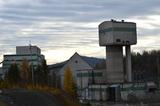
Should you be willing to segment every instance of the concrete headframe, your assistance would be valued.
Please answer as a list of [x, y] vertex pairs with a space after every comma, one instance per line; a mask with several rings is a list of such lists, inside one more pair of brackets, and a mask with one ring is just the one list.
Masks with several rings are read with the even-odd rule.
[[[110, 20], [112, 21], [106, 21], [102, 22], [99, 26], [99, 42], [100, 46], [106, 46], [106, 68], [107, 66], [106, 73], [106, 78], [107, 82], [112, 83], [124, 82], [125, 78], [129, 82], [133, 81], [132, 80], [132, 76], [131, 63], [131, 54], [130, 45], [133, 45], [137, 43], [137, 36], [136, 27], [136, 23], [130, 22], [124, 22], [124, 20], [120, 21]], [[125, 58], [126, 63], [125, 67], [126, 73], [126, 77], [124, 76], [124, 72], [123, 53], [123, 46], [125, 46], [125, 48], [126, 60]]]

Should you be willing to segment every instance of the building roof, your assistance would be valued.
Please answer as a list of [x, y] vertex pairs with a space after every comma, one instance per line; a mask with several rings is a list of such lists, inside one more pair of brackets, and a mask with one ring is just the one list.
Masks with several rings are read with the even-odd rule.
[[97, 64], [101, 62], [105, 60], [103, 59], [92, 57], [82, 56], [80, 55], [76, 52], [77, 53], [73, 53], [75, 54], [73, 55], [67, 60], [63, 62], [58, 63], [50, 65], [48, 65], [49, 69], [58, 68], [62, 68], [74, 55], [78, 55], [87, 63], [93, 68], [95, 68], [96, 64]]
[[50, 65], [48, 65], [48, 68], [51, 69], [56, 68], [60, 68], [64, 66], [68, 61], [69, 60], [63, 62]]
[[87, 62], [92, 68], [95, 68], [96, 64], [100, 63], [101, 62], [105, 60], [103, 59], [93, 57], [81, 56], [83, 60]]

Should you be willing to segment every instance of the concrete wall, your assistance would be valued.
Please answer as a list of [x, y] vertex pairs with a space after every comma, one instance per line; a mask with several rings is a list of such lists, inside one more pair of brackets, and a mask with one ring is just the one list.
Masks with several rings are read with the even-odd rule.
[[3, 58], [4, 60], [4, 61], [2, 65], [3, 71], [6, 72], [9, 68], [11, 64], [15, 63], [19, 65], [20, 65], [23, 60], [26, 59], [29, 63], [30, 64], [31, 64], [36, 67], [37, 65], [41, 64], [42, 60], [45, 59], [44, 55], [41, 55], [41, 51], [39, 47], [35, 46], [17, 46], [16, 49], [16, 54], [6, 55], [5, 54]]
[[113, 45], [127, 45], [136, 44], [137, 42], [136, 28], [136, 24], [131, 22], [125, 22], [109, 21], [104, 21], [106, 22], [102, 22], [99, 26], [99, 42], [100, 46]]
[[160, 103], [142, 103], [144, 102], [136, 103], [113, 103], [99, 102], [93, 102], [92, 101], [91, 106], [160, 106]]
[[[109, 100], [112, 101], [117, 101], [121, 102], [126, 101], [130, 102], [142, 100], [147, 100], [148, 102], [149, 98], [148, 100], [149, 97], [153, 98], [159, 98], [158, 100], [156, 99], [154, 99], [158, 101], [160, 100], [160, 94], [160, 93], [156, 95], [156, 94], [154, 95], [153, 93], [151, 94], [146, 93], [146, 83], [123, 83], [119, 84], [103, 84], [105, 85], [95, 84], [90, 85], [85, 89], [84, 89], [82, 93], [83, 93], [82, 96], [87, 96], [82, 98], [84, 98], [90, 101], [103, 101], [103, 102], [112, 98], [109, 97], [113, 97], [112, 96], [110, 92], [110, 89], [108, 88], [116, 88], [114, 89], [115, 91], [115, 96], [114, 100]], [[87, 94], [86, 92], [87, 90]], [[153, 99], [149, 99], [151, 100]]]
[[36, 66], [41, 64], [41, 63], [44, 58], [44, 56], [42, 55], [37, 55], [33, 54], [35, 55], [30, 56], [32, 55], [4, 55], [4, 61], [2, 67], [3, 67], [3, 71], [6, 72], [9, 68], [11, 64], [16, 63], [18, 65], [20, 65], [23, 60], [25, 59], [29, 62], [30, 66], [31, 64], [36, 67]]
[[100, 100], [105, 101], [108, 99], [107, 90], [108, 86], [104, 85], [90, 85], [89, 87], [89, 91], [88, 95], [89, 93], [88, 98], [92, 101], [102, 101]]
[[124, 74], [123, 70], [124, 72], [123, 65], [123, 57], [122, 46], [106, 46], [106, 69], [107, 67], [106, 74], [106, 81], [110, 83], [120, 82], [124, 82]]
[[[105, 82], [105, 73], [104, 75], [105, 70], [103, 69], [99, 70], [89, 70], [77, 71], [77, 87], [80, 88], [84, 88], [88, 87], [89, 84], [96, 83], [101, 83]], [[94, 79], [94, 83], [93, 81]]]
[[28, 54], [36, 54], [40, 55], [41, 54], [41, 50], [36, 46], [17, 46], [16, 49], [16, 53], [17, 55]]
[[63, 88], [64, 74], [65, 69], [68, 67], [71, 69], [73, 77], [76, 83], [77, 83], [77, 71], [90, 70], [92, 70], [92, 67], [81, 58], [79, 54], [75, 53], [69, 60], [62, 68], [59, 73], [61, 80], [61, 87]]

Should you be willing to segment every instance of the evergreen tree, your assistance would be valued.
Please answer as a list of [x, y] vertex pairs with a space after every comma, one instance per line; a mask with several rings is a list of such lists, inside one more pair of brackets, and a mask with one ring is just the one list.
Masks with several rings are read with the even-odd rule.
[[42, 77], [41, 75], [42, 78], [43, 83], [42, 81], [42, 83], [44, 84], [48, 84], [48, 76], [49, 72], [46, 62], [45, 58], [43, 61], [42, 59], [42, 68], [41, 66], [42, 70], [41, 68], [42, 73]]
[[12, 64], [11, 65], [6, 76], [7, 81], [12, 84], [17, 84], [20, 80], [20, 73], [18, 67], [16, 63]]
[[39, 85], [41, 85], [43, 80], [42, 75], [43, 77], [42, 68], [40, 65], [38, 65], [34, 74], [35, 79], [35, 83]]
[[159, 69], [160, 63], [160, 50], [154, 50], [150, 51], [143, 51], [143, 53], [132, 53], [132, 71], [133, 69], [132, 73], [133, 71], [134, 80], [139, 81], [156, 81], [157, 79], [158, 77], [159, 79], [160, 73], [159, 75], [160, 71]]
[[46, 62], [46, 60], [43, 60], [40, 66], [39, 64], [37, 68], [36, 67], [35, 77], [36, 83], [40, 85], [47, 85], [48, 83], [48, 68]]

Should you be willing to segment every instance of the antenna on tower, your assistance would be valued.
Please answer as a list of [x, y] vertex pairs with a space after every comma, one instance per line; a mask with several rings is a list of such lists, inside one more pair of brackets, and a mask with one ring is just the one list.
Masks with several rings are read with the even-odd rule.
[[31, 46], [31, 41], [29, 41], [29, 46]]
[[29, 41], [29, 46], [30, 52], [31, 54], [31, 48], [32, 44], [31, 46], [31, 41]]

